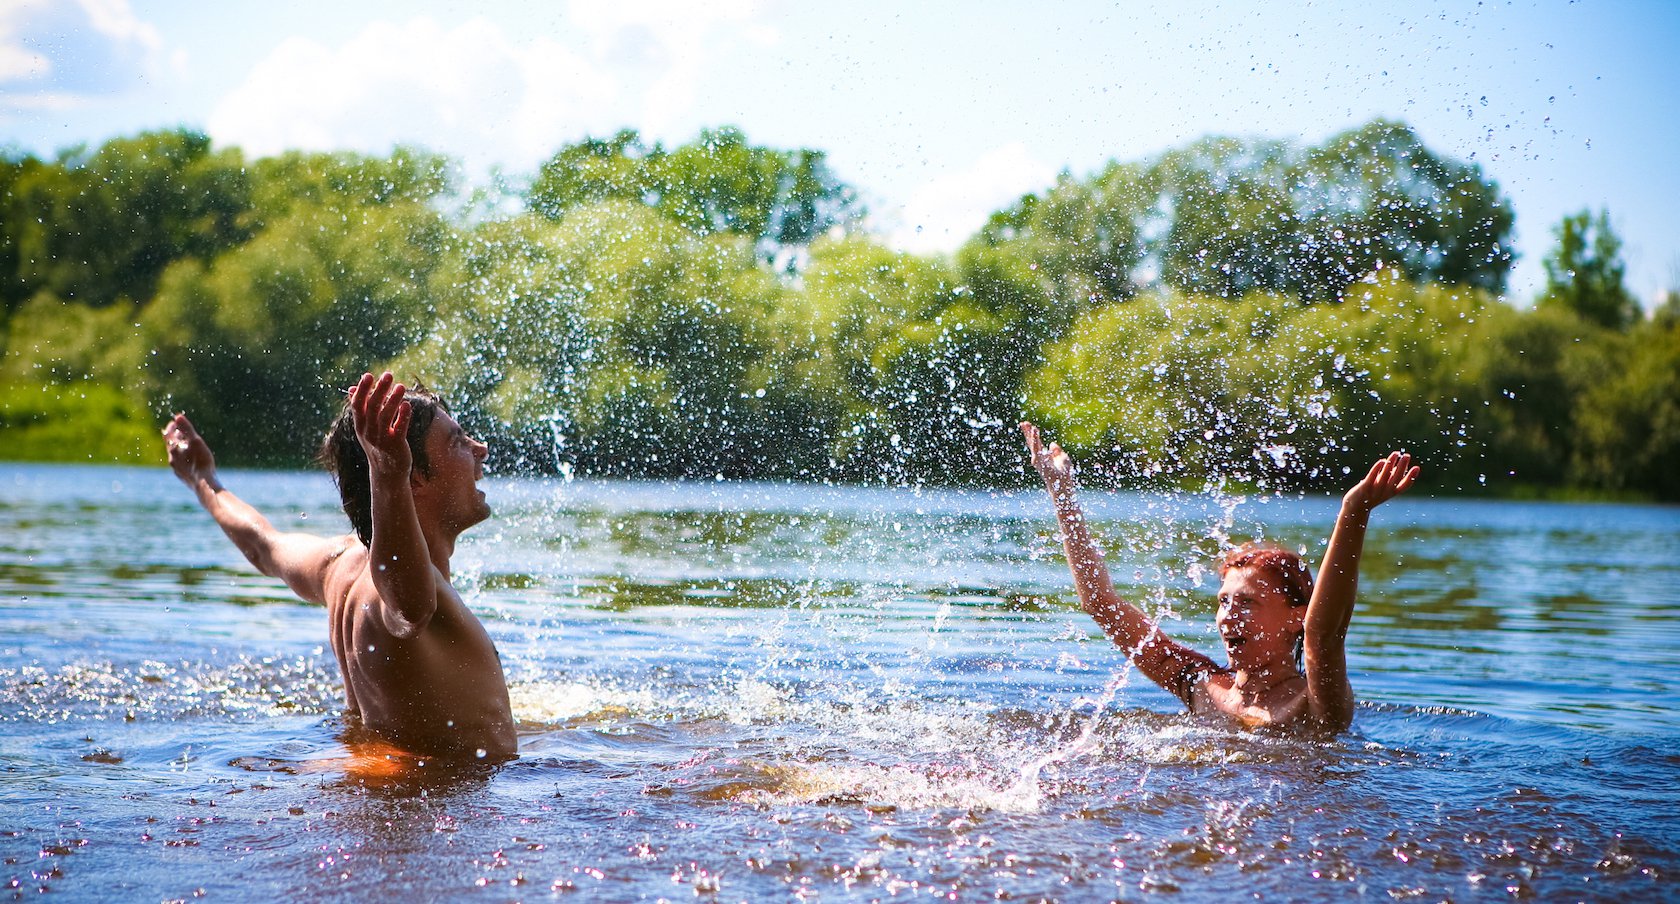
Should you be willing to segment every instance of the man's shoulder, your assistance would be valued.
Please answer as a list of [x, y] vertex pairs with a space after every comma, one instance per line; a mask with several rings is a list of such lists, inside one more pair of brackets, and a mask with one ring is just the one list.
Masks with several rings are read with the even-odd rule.
[[354, 534], [345, 534], [337, 536], [325, 538], [325, 548], [324, 565], [330, 569], [336, 569], [352, 567], [366, 568], [367, 549]]
[[368, 549], [351, 533], [331, 539], [323, 564], [325, 577], [330, 587], [340, 587], [342, 593], [354, 585], [360, 577], [369, 571]]
[[[325, 564], [325, 575], [330, 588], [337, 591], [335, 595], [341, 598], [359, 598], [366, 602], [377, 603], [381, 598], [373, 580], [371, 551], [353, 535], [346, 535], [344, 544], [332, 552]], [[438, 588], [450, 597], [458, 597], [458, 593], [447, 575], [428, 559], [424, 566], [432, 571]]]

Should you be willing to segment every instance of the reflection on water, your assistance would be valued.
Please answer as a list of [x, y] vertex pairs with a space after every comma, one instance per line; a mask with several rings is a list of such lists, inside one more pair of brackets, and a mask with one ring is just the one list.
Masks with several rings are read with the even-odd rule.
[[[1352, 734], [1328, 743], [1234, 732], [1178, 714], [1175, 700], [1137, 678], [1074, 606], [1047, 509], [1037, 495], [727, 484], [496, 482], [489, 493], [499, 516], [463, 540], [458, 581], [504, 652], [524, 756], [502, 767], [461, 771], [346, 737], [335, 717], [342, 699], [320, 612], [250, 570], [166, 472], [0, 465], [0, 875], [16, 898], [54, 890], [82, 898], [641, 898], [1090, 900], [1172, 891], [1198, 902], [1248, 895], [1293, 899], [1659, 899], [1680, 863], [1680, 822], [1669, 799], [1680, 775], [1680, 512], [1665, 508], [1396, 500], [1374, 528], [1349, 650], [1361, 708]], [[1096, 497], [1090, 506], [1119, 582], [1184, 638], [1212, 651], [1209, 559], [1222, 542], [1258, 535], [1317, 553], [1333, 500]], [[337, 530], [339, 520], [324, 476], [244, 473], [226, 479], [285, 529]]]

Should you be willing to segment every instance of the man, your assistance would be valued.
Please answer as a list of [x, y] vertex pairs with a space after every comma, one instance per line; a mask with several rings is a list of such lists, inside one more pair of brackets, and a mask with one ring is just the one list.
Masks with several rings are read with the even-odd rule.
[[346, 405], [323, 444], [321, 456], [334, 475], [356, 534], [330, 538], [277, 531], [262, 515], [221, 486], [210, 449], [184, 414], [177, 414], [163, 431], [172, 469], [245, 556], [263, 574], [283, 580], [302, 599], [327, 605], [331, 643], [343, 675], [349, 721], [409, 751], [431, 757], [495, 762], [517, 757], [517, 744], [507, 688], [497, 653], [486, 631], [450, 583], [450, 561], [458, 535], [491, 514], [483, 492], [476, 488], [489, 448], [466, 434], [435, 395], [407, 389], [387, 372], [377, 379], [366, 373], [350, 391]]

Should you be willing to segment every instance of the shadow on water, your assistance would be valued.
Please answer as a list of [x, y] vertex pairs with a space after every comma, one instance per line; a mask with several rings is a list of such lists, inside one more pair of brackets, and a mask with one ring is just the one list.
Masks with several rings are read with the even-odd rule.
[[339, 731], [342, 748], [292, 759], [272, 756], [238, 756], [229, 761], [228, 765], [254, 774], [281, 774], [291, 776], [321, 776], [325, 781], [322, 788], [370, 793], [390, 798], [460, 795], [485, 789], [501, 765], [443, 761], [412, 753], [376, 739], [350, 739], [348, 732]]

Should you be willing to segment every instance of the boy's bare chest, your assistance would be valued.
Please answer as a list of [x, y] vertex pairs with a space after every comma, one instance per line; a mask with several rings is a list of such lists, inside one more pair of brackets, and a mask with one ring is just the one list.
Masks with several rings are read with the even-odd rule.
[[[1228, 674], [1213, 674], [1201, 686], [1199, 696], [1206, 700], [1206, 710], [1220, 713], [1237, 721], [1245, 727], [1280, 726], [1294, 723], [1305, 711], [1307, 699], [1305, 678], [1295, 677], [1260, 691], [1237, 686], [1235, 676]], [[1203, 706], [1197, 706], [1196, 711], [1203, 711]]]

